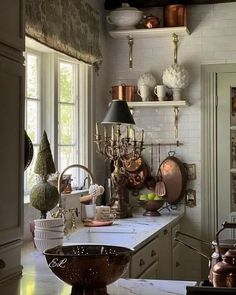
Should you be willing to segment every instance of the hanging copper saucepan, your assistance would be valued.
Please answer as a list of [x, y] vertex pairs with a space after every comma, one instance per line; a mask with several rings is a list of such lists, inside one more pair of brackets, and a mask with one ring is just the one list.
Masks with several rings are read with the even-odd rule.
[[131, 156], [125, 160], [125, 166], [128, 177], [127, 183], [126, 187], [132, 190], [137, 190], [142, 189], [145, 185], [146, 180], [148, 176], [148, 168], [143, 158], [142, 157], [136, 158], [135, 158]]
[[[211, 283], [213, 283], [214, 276], [213, 271], [214, 266], [221, 260], [222, 260], [222, 255], [223, 255], [230, 249], [234, 248], [235, 243], [236, 245], [236, 240], [232, 239], [223, 240], [219, 240], [219, 235], [224, 229], [229, 228], [236, 228], [236, 223], [232, 223], [224, 222], [221, 229], [216, 233], [216, 237], [215, 241], [209, 242], [210, 241], [205, 241], [189, 234], [184, 233], [179, 231], [176, 231], [174, 239], [181, 244], [187, 247], [209, 260], [209, 264], [210, 270], [208, 278]], [[177, 237], [182, 236], [198, 241], [207, 245], [211, 247], [213, 251], [213, 252], [210, 258], [207, 254], [206, 254], [202, 252], [198, 249], [192, 246], [185, 241], [182, 240]], [[236, 264], [235, 267], [236, 269]]]
[[176, 204], [183, 198], [187, 183], [187, 171], [183, 163], [178, 158], [174, 156], [175, 154], [176, 153], [171, 151], [167, 154], [169, 155], [160, 165], [160, 169], [162, 177], [162, 180], [165, 184], [166, 191], [166, 195], [163, 198], [170, 204]]

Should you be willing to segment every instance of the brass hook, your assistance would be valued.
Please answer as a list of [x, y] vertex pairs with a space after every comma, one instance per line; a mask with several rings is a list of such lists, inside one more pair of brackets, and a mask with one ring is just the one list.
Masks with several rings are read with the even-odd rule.
[[175, 116], [174, 121], [175, 135], [175, 139], [179, 138], [178, 137], [178, 118], [179, 108], [175, 106], [174, 109]]
[[133, 46], [134, 42], [132, 37], [130, 36], [128, 36], [129, 53], [129, 68], [133, 68]]
[[174, 50], [174, 64], [177, 64], [177, 59], [178, 49], [178, 45], [179, 41], [178, 36], [177, 34], [173, 33], [172, 37], [173, 35]]

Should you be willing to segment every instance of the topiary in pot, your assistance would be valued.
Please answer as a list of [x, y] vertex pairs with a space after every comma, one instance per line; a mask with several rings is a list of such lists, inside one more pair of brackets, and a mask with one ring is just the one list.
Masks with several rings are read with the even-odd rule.
[[59, 194], [57, 188], [49, 183], [47, 180], [50, 174], [55, 173], [56, 171], [52, 156], [49, 142], [47, 136], [46, 132], [44, 131], [42, 139], [39, 147], [39, 151], [37, 156], [35, 165], [34, 172], [39, 175], [40, 179], [38, 183], [32, 187], [30, 194], [30, 202], [33, 207], [41, 211], [41, 218], [46, 218], [46, 213], [52, 209], [57, 205], [59, 198]]

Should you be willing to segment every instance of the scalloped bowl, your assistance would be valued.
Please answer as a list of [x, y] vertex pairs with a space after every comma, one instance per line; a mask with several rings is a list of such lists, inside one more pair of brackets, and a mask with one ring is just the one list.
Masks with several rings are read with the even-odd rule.
[[157, 211], [164, 205], [165, 201], [166, 200], [139, 200], [138, 202], [141, 206], [141, 207], [145, 209], [144, 216], [158, 216], [162, 215]]
[[106, 286], [120, 278], [127, 269], [131, 258], [132, 249], [116, 246], [87, 244], [89, 245], [82, 245], [60, 246], [44, 251], [48, 265], [54, 274], [63, 281], [68, 284], [72, 285], [72, 294], [106, 294]]

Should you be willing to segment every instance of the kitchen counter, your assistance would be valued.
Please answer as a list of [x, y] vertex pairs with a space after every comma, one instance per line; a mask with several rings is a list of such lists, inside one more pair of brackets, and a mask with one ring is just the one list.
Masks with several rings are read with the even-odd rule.
[[[138, 213], [132, 218], [115, 220], [112, 226], [102, 227], [85, 227], [81, 226], [77, 231], [65, 238], [64, 244], [91, 243], [99, 243], [126, 246], [134, 249], [135, 251], [142, 247], [148, 240], [152, 240], [158, 233], [166, 227], [177, 222], [184, 214], [176, 211], [177, 212], [163, 212], [161, 217], [144, 217]], [[21, 279], [15, 279], [4, 285], [0, 285], [0, 295], [69, 295], [71, 287], [58, 279], [50, 270], [43, 254], [38, 252], [34, 247], [32, 242], [23, 245], [22, 254], [23, 275]], [[108, 293], [111, 295], [121, 295], [136, 294], [149, 295], [157, 294], [164, 295], [171, 294], [182, 295], [186, 294], [186, 285], [194, 286], [196, 282], [177, 281], [167, 280], [122, 279], [120, 279], [108, 286]]]
[[154, 217], [150, 217], [144, 216], [139, 213], [134, 214], [133, 218], [119, 219], [115, 220], [112, 226], [100, 227], [82, 227], [77, 231], [68, 236], [65, 240], [64, 244], [66, 245], [78, 243], [93, 243], [104, 244], [104, 243], [112, 245], [128, 247], [137, 250], [142, 247], [144, 243], [146, 243], [151, 240], [158, 235], [159, 231], [163, 230], [167, 227], [179, 221], [183, 216], [183, 211], [167, 211], [165, 208], [161, 216]]

